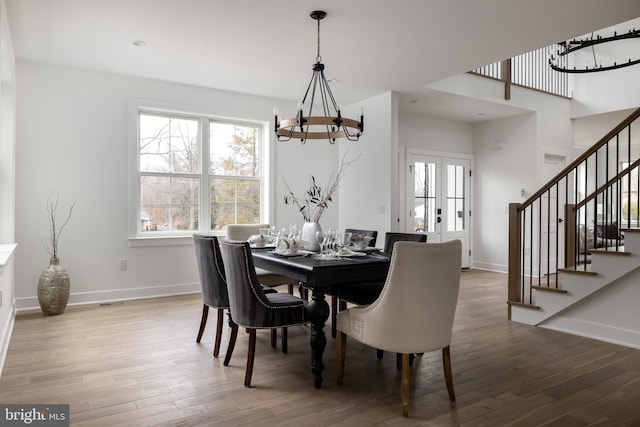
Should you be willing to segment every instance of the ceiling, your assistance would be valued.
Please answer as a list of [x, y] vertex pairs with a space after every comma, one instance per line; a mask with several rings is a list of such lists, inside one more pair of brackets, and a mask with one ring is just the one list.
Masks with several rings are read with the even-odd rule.
[[[327, 77], [338, 80], [331, 85], [339, 103], [348, 105], [390, 90], [400, 93], [401, 108], [426, 110], [433, 114], [471, 122], [520, 113], [508, 106], [491, 104], [463, 97], [447, 96], [424, 88], [428, 84], [502, 59], [640, 16], [640, 2], [636, 0], [535, 0], [405, 0], [401, 1], [363, 0], [179, 0], [5, 0], [15, 53], [18, 59], [105, 71], [297, 101], [301, 98], [311, 76], [311, 68], [316, 56], [316, 24], [308, 14], [317, 8], [328, 12], [321, 24], [321, 53]], [[144, 47], [134, 46], [136, 40], [145, 42]]]

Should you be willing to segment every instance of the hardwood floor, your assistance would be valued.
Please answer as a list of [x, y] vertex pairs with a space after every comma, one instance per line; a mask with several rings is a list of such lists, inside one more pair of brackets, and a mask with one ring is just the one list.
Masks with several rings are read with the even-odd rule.
[[271, 348], [269, 331], [259, 331], [251, 390], [243, 386], [248, 336], [242, 329], [229, 367], [222, 366], [229, 330], [226, 323], [220, 358], [212, 358], [215, 317], [212, 312], [201, 345], [195, 342], [201, 314], [201, 302], [198, 295], [125, 302], [108, 306], [69, 307], [62, 316], [44, 317], [40, 312], [18, 315], [0, 384], [0, 403], [69, 403], [72, 425], [109, 426], [197, 426], [201, 425], [338, 426], [388, 425], [469, 426], [640, 426], [640, 351], [507, 321], [506, 275], [472, 270], [462, 272], [461, 290], [451, 347], [453, 375], [457, 401], [452, 404], [448, 399], [439, 351], [417, 357], [411, 373], [409, 418], [401, 417], [400, 372], [396, 370], [395, 355], [388, 354], [379, 362], [375, 351], [348, 339], [344, 383], [340, 388], [335, 382], [336, 343], [328, 334], [323, 389], [314, 389], [310, 371], [309, 328], [299, 327], [289, 329], [289, 354]]

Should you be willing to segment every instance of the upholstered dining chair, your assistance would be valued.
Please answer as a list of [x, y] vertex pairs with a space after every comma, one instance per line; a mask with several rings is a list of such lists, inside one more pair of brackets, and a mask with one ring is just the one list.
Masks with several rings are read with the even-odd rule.
[[[341, 301], [338, 297], [338, 288], [330, 288], [326, 291], [326, 295], [331, 296], [331, 308], [332, 324], [331, 328], [332, 337], [335, 339], [336, 335], [335, 316], [338, 310], [346, 309], [346, 301]], [[368, 230], [362, 229], [346, 228], [344, 233], [351, 233], [353, 237], [353, 235], [359, 235], [372, 238], [368, 244], [373, 247], [376, 245], [378, 232], [375, 230]]]
[[[229, 309], [229, 301], [224, 268], [217, 236], [194, 234], [193, 236], [203, 304], [202, 316], [196, 342], [200, 343], [207, 323], [209, 308], [217, 309], [217, 322], [213, 356], [218, 357], [220, 349], [225, 310]], [[229, 324], [231, 331], [226, 357], [223, 365], [228, 366], [237, 334], [237, 326], [230, 317]], [[278, 336], [273, 332], [272, 337], [272, 345], [274, 346]], [[277, 292], [270, 288], [263, 288], [264, 292], [271, 293]]]
[[[226, 239], [232, 241], [247, 241], [251, 236], [259, 234], [261, 228], [270, 228], [270, 224], [229, 224], [225, 226], [226, 234]], [[273, 287], [287, 284], [288, 292], [293, 295], [293, 285], [299, 285], [298, 281], [286, 276], [269, 272], [260, 268], [256, 268], [256, 272], [262, 285]]]
[[458, 298], [461, 266], [461, 241], [455, 240], [442, 243], [426, 244], [415, 242], [398, 241], [395, 245], [387, 278], [379, 298], [369, 305], [349, 308], [337, 314], [337, 336], [337, 384], [343, 384], [347, 335], [367, 345], [402, 355], [402, 408], [404, 416], [408, 416], [409, 388], [409, 354], [442, 350], [444, 374], [450, 400], [455, 401], [450, 355], [453, 322]]
[[[384, 282], [365, 282], [344, 286], [337, 287], [334, 291], [336, 297], [339, 301], [339, 307], [335, 312], [345, 310], [348, 303], [363, 305], [370, 304], [378, 298], [383, 287]], [[402, 241], [427, 242], [427, 234], [411, 233], [387, 232], [385, 235], [385, 243], [383, 249], [384, 254], [391, 256], [395, 242]], [[332, 314], [332, 336], [335, 337], [335, 314]], [[377, 358], [382, 358], [382, 354], [379, 350]]]
[[282, 352], [287, 353], [287, 326], [302, 325], [309, 322], [307, 311], [307, 301], [287, 293], [279, 293], [265, 294], [261, 287], [256, 274], [250, 249], [248, 242], [235, 242], [224, 240], [221, 243], [221, 251], [224, 264], [228, 290], [231, 316], [235, 323], [246, 328], [249, 335], [249, 344], [244, 385], [250, 388], [255, 355], [256, 337], [256, 329], [270, 329], [283, 328], [282, 337]]

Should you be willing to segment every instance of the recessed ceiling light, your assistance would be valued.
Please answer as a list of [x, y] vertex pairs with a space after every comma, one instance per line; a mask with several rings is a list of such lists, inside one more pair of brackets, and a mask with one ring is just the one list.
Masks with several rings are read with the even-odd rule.
[[132, 40], [132, 44], [137, 47], [146, 47], [147, 45], [148, 44], [144, 41], [140, 40], [134, 40], [133, 42]]
[[483, 116], [486, 114], [482, 112], [478, 112], [477, 115], [478, 116]]
[[409, 102], [413, 104], [415, 104], [419, 102], [417, 99], [411, 99]]
[[338, 80], [334, 78], [330, 78], [332, 79], [328, 79], [327, 82], [332, 83], [336, 83]]

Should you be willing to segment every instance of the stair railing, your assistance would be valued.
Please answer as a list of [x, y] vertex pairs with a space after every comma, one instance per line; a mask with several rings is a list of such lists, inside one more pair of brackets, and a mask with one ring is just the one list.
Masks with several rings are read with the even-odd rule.
[[638, 203], [640, 199], [640, 129], [640, 107], [576, 159], [523, 203], [513, 203], [509, 205], [508, 301], [510, 308], [512, 304], [535, 306], [533, 290], [537, 287], [559, 288], [558, 272], [565, 268], [588, 270], [590, 262], [590, 249], [618, 250], [622, 247], [621, 228], [640, 227]]

